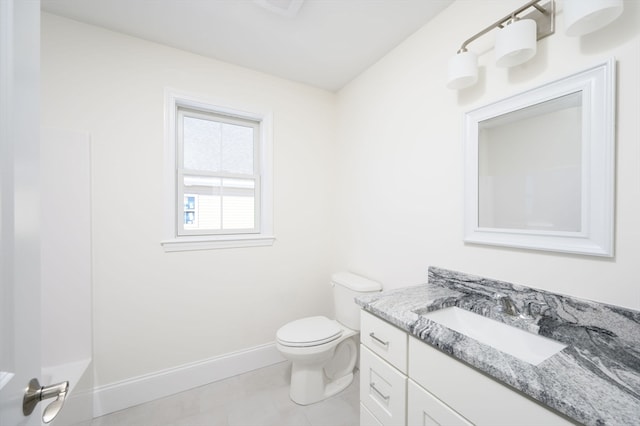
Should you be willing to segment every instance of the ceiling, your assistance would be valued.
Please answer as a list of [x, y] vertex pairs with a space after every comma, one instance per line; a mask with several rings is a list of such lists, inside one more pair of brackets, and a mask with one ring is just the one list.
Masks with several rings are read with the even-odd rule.
[[41, 0], [42, 10], [137, 37], [332, 91], [338, 90], [404, 40], [451, 3], [453, 0]]

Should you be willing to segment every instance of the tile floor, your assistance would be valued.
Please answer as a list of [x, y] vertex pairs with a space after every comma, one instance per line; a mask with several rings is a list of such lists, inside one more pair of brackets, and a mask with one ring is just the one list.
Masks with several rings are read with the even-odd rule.
[[90, 426], [259, 426], [357, 426], [359, 422], [359, 377], [357, 373], [352, 384], [343, 392], [329, 399], [307, 406], [299, 406], [291, 401], [288, 394], [291, 366], [289, 362], [285, 362], [224, 380], [94, 419]]

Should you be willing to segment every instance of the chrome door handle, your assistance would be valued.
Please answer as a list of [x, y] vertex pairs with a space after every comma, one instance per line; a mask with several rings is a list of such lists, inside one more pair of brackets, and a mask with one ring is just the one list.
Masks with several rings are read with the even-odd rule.
[[23, 414], [26, 416], [30, 415], [40, 401], [51, 398], [57, 398], [44, 409], [42, 419], [44, 423], [49, 423], [58, 415], [64, 404], [69, 387], [69, 382], [67, 381], [48, 386], [41, 386], [38, 379], [34, 378], [30, 382], [23, 399]]

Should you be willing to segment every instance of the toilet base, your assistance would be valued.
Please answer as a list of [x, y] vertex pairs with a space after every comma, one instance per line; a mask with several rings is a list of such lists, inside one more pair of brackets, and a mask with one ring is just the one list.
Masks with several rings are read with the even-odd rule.
[[292, 368], [292, 373], [290, 391], [290, 397], [292, 401], [300, 405], [309, 405], [323, 400], [337, 394], [349, 386], [352, 383], [354, 376], [352, 372], [325, 385], [325, 378], [321, 369], [318, 375], [317, 369], [312, 375], [309, 371], [299, 372], [296, 376], [295, 368], [295, 364]]
[[300, 405], [309, 405], [323, 400], [339, 393], [351, 384], [354, 377], [353, 373], [357, 357], [357, 345], [353, 336], [349, 336], [335, 347], [310, 359], [306, 357], [292, 359], [292, 366], [290, 392], [290, 399]]
[[325, 398], [327, 398], [337, 394], [348, 387], [353, 381], [354, 377], [354, 373], [349, 373], [349, 374], [338, 379], [334, 381], [327, 386], [325, 390]]

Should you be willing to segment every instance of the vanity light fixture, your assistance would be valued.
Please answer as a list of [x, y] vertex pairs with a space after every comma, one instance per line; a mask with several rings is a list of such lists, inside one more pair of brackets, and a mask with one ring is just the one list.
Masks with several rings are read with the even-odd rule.
[[581, 36], [595, 31], [607, 25], [615, 20], [622, 14], [624, 7], [624, 0], [564, 0], [564, 4], [563, 8], [564, 12], [565, 32], [567, 36]]
[[448, 72], [449, 77], [447, 87], [451, 89], [460, 89], [471, 86], [477, 82], [478, 76], [478, 62], [477, 55], [474, 53], [465, 49], [461, 49], [457, 54], [450, 59]]
[[[477, 82], [478, 76], [477, 56], [466, 48], [470, 43], [494, 29], [499, 29], [496, 35], [495, 46], [496, 67], [511, 67], [519, 65], [531, 59], [536, 53], [537, 41], [555, 32], [555, 0], [533, 0], [525, 4], [508, 15], [489, 26], [463, 42], [457, 53], [449, 62], [447, 88], [458, 90], [471, 86]], [[614, 21], [622, 14], [624, 7], [624, 0], [563, 0], [563, 10], [566, 36], [581, 36], [598, 30]], [[532, 10], [521, 18], [519, 14]]]
[[525, 62], [532, 58], [536, 53], [537, 47], [537, 27], [536, 22], [532, 19], [522, 19], [514, 18], [509, 21], [506, 26], [498, 30], [496, 34], [495, 45], [496, 66], [501, 67], [511, 67], [516, 66]]
[[[497, 21], [463, 42], [457, 54], [450, 60], [447, 87], [451, 89], [462, 89], [473, 85], [477, 80], [477, 58], [474, 53], [467, 50], [467, 46], [472, 42], [495, 28], [500, 28], [496, 38], [495, 50], [496, 56], [496, 65], [500, 67], [512, 67], [523, 63], [532, 58], [536, 52], [536, 41], [555, 33], [555, 1], [533, 0], [522, 6], [503, 18]], [[518, 15], [531, 9], [530, 13], [521, 18]], [[544, 2], [544, 6], [539, 4]]]

